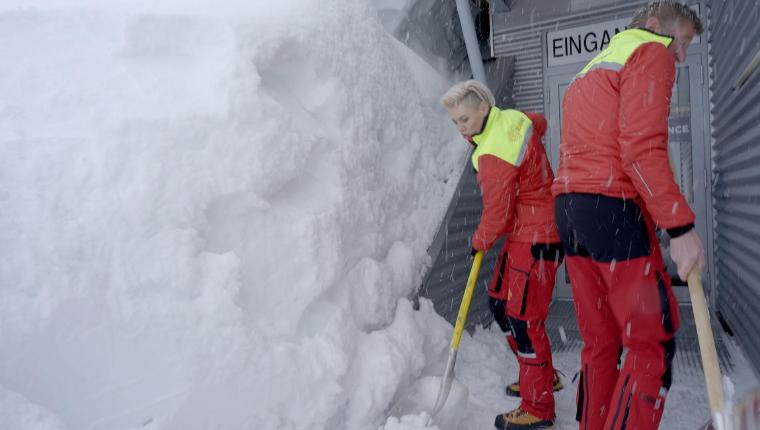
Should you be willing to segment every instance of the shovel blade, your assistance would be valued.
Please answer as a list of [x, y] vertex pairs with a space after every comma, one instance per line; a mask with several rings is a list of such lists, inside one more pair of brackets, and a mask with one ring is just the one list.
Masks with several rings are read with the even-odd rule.
[[442, 410], [447, 401], [455, 377], [454, 372], [455, 363], [456, 363], [457, 350], [451, 348], [444, 374], [442, 378], [437, 398], [434, 406], [431, 412], [431, 416], [434, 417]]

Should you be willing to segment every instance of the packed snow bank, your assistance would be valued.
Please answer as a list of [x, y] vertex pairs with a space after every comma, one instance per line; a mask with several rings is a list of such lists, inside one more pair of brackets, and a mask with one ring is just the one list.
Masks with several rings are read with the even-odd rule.
[[0, 388], [0, 428], [7, 429], [28, 429], [51, 430], [60, 430], [63, 428], [59, 418], [38, 405], [32, 403], [22, 396], [18, 394]]
[[399, 27], [401, 23], [406, 17], [410, 8], [414, 4], [413, 0], [371, 0], [372, 3], [377, 11], [381, 21], [384, 27], [389, 33], [394, 34]]
[[415, 379], [442, 366], [449, 330], [425, 300], [416, 312], [406, 298], [420, 282], [427, 248], [450, 197], [466, 151], [436, 101], [448, 83], [385, 32], [370, 4], [363, 0], [205, 3], [60, 1], [32, 8], [7, 3], [0, 10], [0, 51], [10, 60], [0, 64], [0, 247], [0, 387], [0, 411], [20, 411], [2, 423], [39, 423], [6, 428], [129, 429], [374, 429], [386, 422], [385, 411]]

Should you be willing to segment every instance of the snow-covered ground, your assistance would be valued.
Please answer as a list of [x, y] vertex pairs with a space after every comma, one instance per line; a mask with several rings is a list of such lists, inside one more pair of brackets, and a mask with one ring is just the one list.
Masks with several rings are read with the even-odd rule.
[[[388, 417], [423, 378], [442, 374], [451, 328], [424, 299], [416, 312], [407, 298], [422, 280], [428, 246], [454, 190], [467, 150], [436, 101], [452, 79], [442, 76], [387, 34], [372, 4], [365, 0], [311, 0], [187, 2], [51, 0], [30, 6], [25, 0], [6, 0], [0, 10], [0, 134], [0, 428], [15, 430], [301, 429], [400, 430], [431, 428], [423, 414]], [[517, 372], [498, 331], [481, 330], [464, 338], [456, 372], [471, 394], [461, 418], [465, 428], [491, 428], [494, 415], [516, 405], [502, 396], [504, 386]], [[697, 382], [673, 390], [674, 404], [689, 407], [707, 404]], [[573, 428], [573, 389], [560, 393], [559, 412], [562, 428]], [[697, 411], [666, 413], [666, 422], [700, 421]], [[557, 357], [560, 369], [573, 374], [578, 356]]]

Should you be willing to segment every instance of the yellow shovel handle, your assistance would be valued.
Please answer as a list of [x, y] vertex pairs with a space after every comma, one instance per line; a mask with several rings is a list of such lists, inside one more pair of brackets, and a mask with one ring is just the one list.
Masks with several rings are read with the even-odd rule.
[[472, 266], [459, 310], [450, 347], [454, 351], [458, 350], [468, 313], [472, 297], [481, 265], [484, 253], [482, 251], [478, 251], [474, 257]]

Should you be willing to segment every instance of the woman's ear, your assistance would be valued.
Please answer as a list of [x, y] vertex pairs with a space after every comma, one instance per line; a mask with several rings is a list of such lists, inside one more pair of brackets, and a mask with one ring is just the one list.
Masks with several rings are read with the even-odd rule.
[[490, 107], [486, 102], [482, 101], [481, 100], [478, 110], [479, 113], [484, 116], [488, 116], [488, 115], [490, 111]]

